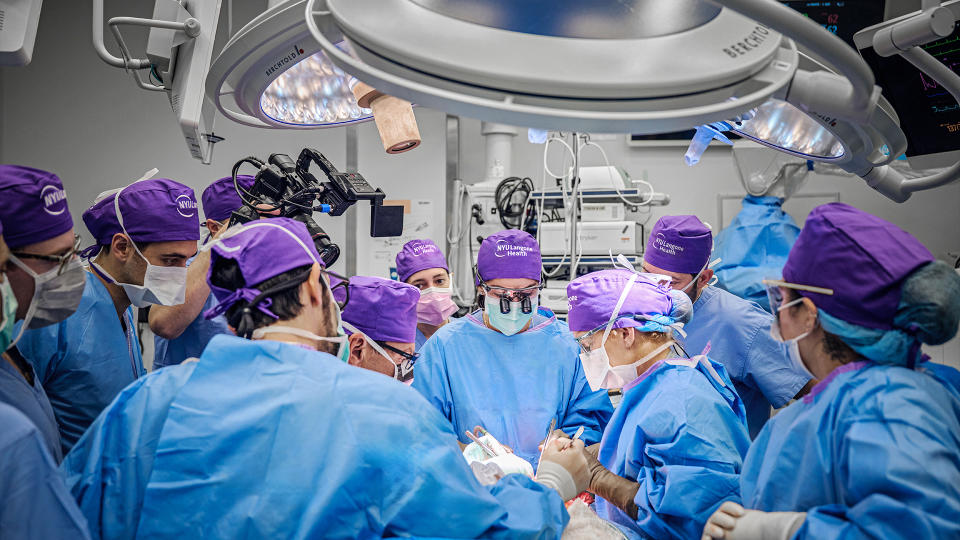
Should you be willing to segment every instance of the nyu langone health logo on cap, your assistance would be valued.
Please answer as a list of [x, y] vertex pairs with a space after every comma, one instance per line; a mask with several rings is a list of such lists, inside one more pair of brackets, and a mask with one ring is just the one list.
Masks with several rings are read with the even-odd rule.
[[498, 240], [496, 247], [495, 255], [497, 258], [521, 256], [527, 256], [529, 252], [533, 252], [534, 248], [529, 246], [515, 245], [509, 244], [507, 240]]
[[437, 247], [433, 245], [420, 243], [412, 246], [412, 251], [415, 256], [419, 256], [430, 253], [438, 252]]
[[568, 308], [568, 312], [573, 309], [576, 305], [578, 300], [578, 296], [572, 296], [568, 297], [568, 302], [567, 304]]
[[65, 190], [55, 185], [46, 185], [41, 192], [41, 199], [45, 212], [53, 216], [63, 214], [67, 208]]
[[178, 213], [185, 218], [189, 218], [194, 216], [198, 207], [197, 202], [193, 200], [188, 194], [182, 194], [176, 198], [176, 205]]
[[666, 240], [666, 236], [662, 233], [657, 233], [654, 243], [659, 250], [667, 254], [676, 255], [684, 252], [683, 246], [671, 243]]

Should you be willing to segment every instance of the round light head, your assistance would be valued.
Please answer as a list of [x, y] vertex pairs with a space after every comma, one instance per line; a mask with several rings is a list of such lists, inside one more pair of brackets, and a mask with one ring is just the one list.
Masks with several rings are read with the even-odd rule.
[[751, 112], [751, 117], [740, 124], [739, 128], [733, 130], [738, 134], [768, 146], [802, 158], [820, 161], [831, 161], [843, 158], [845, 151], [844, 146], [837, 136], [825, 126], [806, 113], [787, 102], [777, 99], [770, 99]]
[[314, 129], [340, 126], [372, 120], [372, 110], [359, 107], [350, 89], [356, 80], [331, 62], [309, 34], [304, 23], [304, 0], [290, 0], [265, 11], [235, 34], [211, 66], [206, 83], [208, 96], [225, 116], [239, 123], [259, 127]]
[[334, 64], [381, 91], [432, 108], [489, 121], [546, 129], [647, 134], [675, 131], [739, 115], [785, 89], [798, 63], [795, 44], [773, 31], [730, 10], [699, 0], [553, 0], [469, 2], [465, 0], [308, 0], [306, 24]]

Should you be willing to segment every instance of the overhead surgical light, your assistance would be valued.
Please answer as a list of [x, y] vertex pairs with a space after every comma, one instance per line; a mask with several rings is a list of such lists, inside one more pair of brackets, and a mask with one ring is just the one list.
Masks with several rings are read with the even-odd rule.
[[207, 93], [220, 112], [229, 119], [248, 126], [261, 127], [312, 129], [347, 125], [373, 120], [372, 110], [359, 106], [351, 90], [356, 79], [331, 62], [309, 33], [304, 23], [303, 1], [291, 1], [279, 4], [261, 14], [233, 35], [211, 67], [207, 79]]
[[686, 129], [699, 124], [734, 117], [761, 104], [770, 96], [784, 93], [799, 63], [795, 45], [780, 34], [731, 10], [699, 0], [564, 0], [463, 2], [458, 0], [308, 0], [306, 25], [332, 61], [346, 71], [378, 89], [425, 106], [486, 120], [538, 128], [602, 132], [656, 133]]

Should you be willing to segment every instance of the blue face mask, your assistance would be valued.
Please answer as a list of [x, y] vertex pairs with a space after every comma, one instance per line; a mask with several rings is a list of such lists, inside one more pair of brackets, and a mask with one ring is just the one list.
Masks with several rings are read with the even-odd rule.
[[488, 299], [485, 303], [485, 311], [491, 325], [505, 335], [511, 336], [521, 331], [532, 319], [536, 311], [536, 306], [528, 313], [522, 313], [522, 302], [510, 302], [510, 310], [507, 314], [502, 313], [499, 306], [499, 302], [493, 302]]
[[4, 352], [10, 345], [13, 339], [15, 318], [16, 312], [18, 307], [18, 303], [8, 280], [5, 276], [3, 281], [0, 285], [0, 302], [2, 302], [2, 312], [0, 312], [0, 353]]

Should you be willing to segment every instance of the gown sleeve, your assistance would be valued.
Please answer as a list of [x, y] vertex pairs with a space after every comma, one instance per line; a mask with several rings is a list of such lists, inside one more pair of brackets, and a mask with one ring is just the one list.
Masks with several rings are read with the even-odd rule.
[[98, 417], [65, 458], [61, 466], [68, 489], [76, 500], [89, 525], [92, 538], [135, 539], [145, 490], [153, 467], [155, 452], [166, 417], [166, 412], [181, 386], [191, 374], [195, 364], [185, 364], [172, 369], [164, 369], [139, 379], [124, 389]]
[[705, 385], [687, 385], [678, 383], [660, 383], [667, 391], [678, 396], [672, 398], [643, 400], [647, 406], [637, 417], [632, 448], [642, 448], [641, 452], [628, 457], [628, 468], [639, 471], [636, 481], [641, 485], [634, 500], [638, 508], [637, 526], [653, 538], [698, 538], [709, 515], [724, 501], [741, 502], [739, 480], [744, 455], [750, 441], [743, 422], [713, 388]]
[[[883, 409], [883, 415], [854, 414], [850, 420], [841, 424], [837, 432], [843, 435], [836, 450], [836, 488], [843, 503], [809, 508], [806, 520], [794, 538], [836, 539], [879, 538], [960, 538], [960, 428], [957, 414], [953, 419], [940, 408], [927, 405], [920, 389], [915, 389], [912, 396], [883, 396], [884, 403], [874, 405]], [[954, 412], [960, 412], [960, 407], [954, 407]]]
[[449, 421], [453, 422], [453, 403], [446, 371], [446, 363], [444, 346], [440, 339], [429, 339], [420, 351], [421, 356], [414, 367], [414, 379], [412, 386]]
[[[395, 536], [515, 539], [559, 539], [569, 519], [561, 497], [552, 489], [541, 485], [526, 476], [511, 473], [490, 487], [480, 484], [462, 456], [450, 424], [416, 395], [417, 399], [398, 404], [405, 412], [370, 411], [358, 404], [350, 415], [353, 436], [340, 447], [345, 451], [361, 451], [364, 465], [354, 472], [353, 482], [363, 482], [364, 489], [351, 490], [352, 504], [366, 512], [368, 522], [379, 522], [372, 529], [382, 531], [382, 536]], [[378, 433], [380, 443], [363, 442], [370, 433]]]
[[62, 478], [47, 450], [39, 431], [21, 412], [0, 403], [0, 474], [0, 533], [3, 537], [30, 540], [90, 539], [86, 522], [64, 486]]

